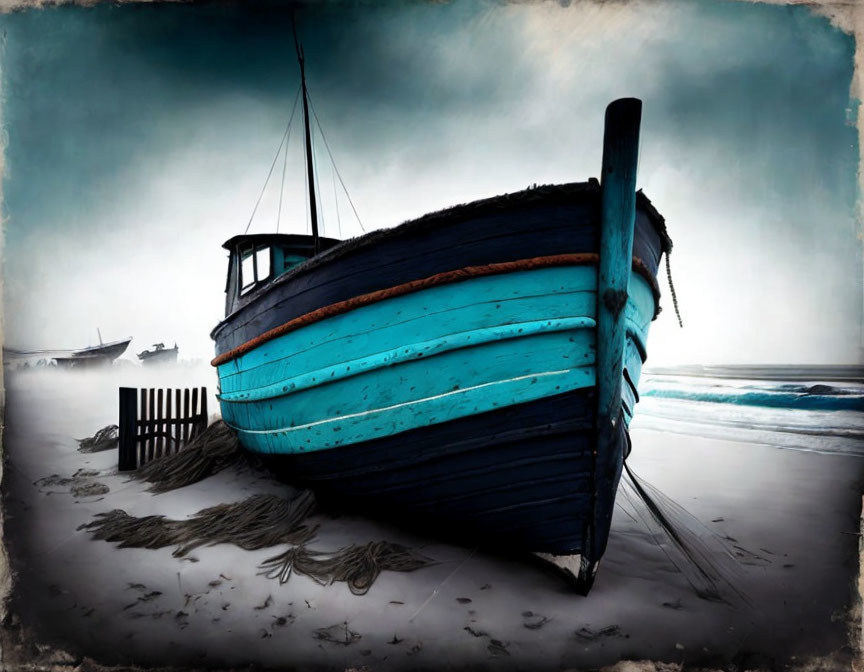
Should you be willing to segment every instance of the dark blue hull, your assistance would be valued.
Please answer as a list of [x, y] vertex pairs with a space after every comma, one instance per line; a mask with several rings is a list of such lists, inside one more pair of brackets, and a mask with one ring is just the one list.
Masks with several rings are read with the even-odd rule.
[[340, 448], [270, 458], [270, 463], [282, 478], [311, 487], [325, 499], [415, 525], [422, 519], [424, 530], [436, 529], [445, 534], [508, 549], [526, 549], [554, 554], [583, 553], [584, 540], [592, 536], [601, 555], [606, 545], [614, 498], [628, 441], [623, 421], [613, 444], [615, 449], [593, 464], [595, 397], [593, 387], [559, 395]]

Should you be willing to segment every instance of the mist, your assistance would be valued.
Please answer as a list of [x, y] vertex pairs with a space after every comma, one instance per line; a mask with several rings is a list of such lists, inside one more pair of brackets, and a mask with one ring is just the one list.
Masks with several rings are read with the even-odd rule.
[[[366, 7], [324, 6], [297, 10], [312, 103], [361, 221], [341, 190], [320, 135], [315, 140], [324, 235], [347, 238], [455, 204], [540, 184], [583, 180], [600, 174], [603, 108], [616, 97], [635, 96], [644, 100], [638, 184], [664, 215], [675, 244], [671, 263], [685, 329], [678, 329], [665, 279], [660, 277], [663, 311], [652, 329], [649, 363], [850, 363], [861, 358], [861, 246], [855, 222], [857, 147], [854, 105], [849, 99], [854, 41], [805, 8], [664, 0], [652, 3], [503, 4], [484, 2]], [[222, 241], [245, 230], [293, 108], [299, 80], [288, 8], [215, 4], [45, 9], [0, 17], [6, 36], [3, 71], [3, 121], [8, 138], [5, 183], [5, 342], [13, 348], [79, 348], [97, 342], [97, 326], [105, 340], [135, 337], [125, 359], [157, 342], [178, 343], [181, 358], [209, 359], [214, 351], [208, 333], [223, 315], [226, 262]], [[298, 113], [289, 138], [287, 162], [279, 158], [249, 231], [306, 232], [308, 227]]]

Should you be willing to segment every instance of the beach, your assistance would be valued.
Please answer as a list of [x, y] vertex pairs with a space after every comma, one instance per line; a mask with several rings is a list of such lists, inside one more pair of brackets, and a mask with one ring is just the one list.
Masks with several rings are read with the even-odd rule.
[[[23, 371], [7, 374], [4, 492], [6, 542], [15, 576], [10, 606], [19, 633], [79, 660], [85, 657], [107, 664], [324, 669], [537, 669], [598, 668], [623, 660], [655, 660], [706, 666], [785, 667], [820, 656], [848, 662], [855, 640], [859, 537], [864, 461], [848, 441], [844, 450], [810, 450], [790, 443], [790, 431], [759, 427], [758, 438], [714, 424], [700, 435], [692, 412], [681, 421], [650, 412], [655, 400], [642, 400], [632, 430], [631, 469], [700, 521], [709, 547], [730, 570], [731, 588], [718, 601], [701, 598], [672, 560], [681, 561], [667, 539], [657, 538], [641, 518], [645, 511], [621, 486], [609, 543], [591, 594], [582, 598], [558, 577], [516, 556], [505, 558], [425, 536], [423, 529], [408, 529], [343, 512], [314, 516], [320, 527], [312, 547], [331, 551], [351, 543], [384, 540], [403, 544], [436, 561], [434, 565], [409, 573], [383, 572], [366, 596], [353, 596], [343, 582], [325, 586], [295, 574], [284, 584], [259, 574], [258, 565], [285, 547], [248, 551], [226, 544], [196, 549], [185, 558], [172, 557], [172, 549], [120, 549], [76, 529], [99, 513], [121, 508], [134, 516], [161, 514], [178, 520], [214, 504], [240, 501], [256, 493], [291, 494], [291, 488], [250, 467], [233, 468], [179, 490], [156, 495], [128, 475], [117, 473], [117, 451], [82, 454], [76, 441], [117, 420], [117, 386], [155, 384], [139, 368], [116, 368], [98, 372]], [[215, 378], [204, 367], [160, 376], [158, 385], [207, 385], [212, 395]]]

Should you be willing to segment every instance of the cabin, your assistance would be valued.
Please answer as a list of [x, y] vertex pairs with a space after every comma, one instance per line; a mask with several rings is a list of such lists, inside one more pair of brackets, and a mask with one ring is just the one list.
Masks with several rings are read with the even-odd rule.
[[[278, 277], [309, 259], [316, 254], [314, 237], [310, 235], [266, 233], [267, 234], [250, 234], [234, 236], [222, 245], [229, 253], [229, 264], [225, 291], [226, 295], [225, 314], [227, 316], [247, 303], [257, 290], [267, 285]], [[318, 252], [326, 250], [343, 241], [318, 236]]]

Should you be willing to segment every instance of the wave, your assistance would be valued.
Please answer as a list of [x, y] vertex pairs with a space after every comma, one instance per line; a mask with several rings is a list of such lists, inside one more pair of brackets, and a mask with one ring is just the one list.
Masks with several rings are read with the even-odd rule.
[[728, 390], [711, 391], [707, 390], [691, 390], [671, 388], [651, 388], [642, 392], [643, 397], [673, 398], [684, 400], [780, 408], [790, 408], [806, 410], [828, 410], [864, 412], [864, 396], [847, 392], [835, 394], [813, 394], [806, 392]]
[[864, 412], [864, 385], [851, 381], [841, 385], [815, 381], [788, 382], [741, 379], [723, 379], [694, 376], [648, 375], [644, 380], [640, 392], [643, 397], [650, 397], [776, 408], [786, 408], [803, 410]]
[[812, 452], [864, 456], [864, 384], [854, 380], [831, 381], [817, 380], [712, 378], [705, 376], [654, 374], [642, 378], [641, 401], [632, 427], [729, 440], [741, 441]]

